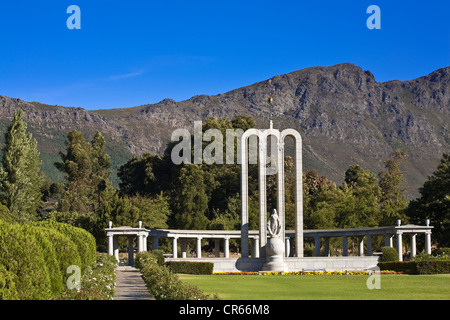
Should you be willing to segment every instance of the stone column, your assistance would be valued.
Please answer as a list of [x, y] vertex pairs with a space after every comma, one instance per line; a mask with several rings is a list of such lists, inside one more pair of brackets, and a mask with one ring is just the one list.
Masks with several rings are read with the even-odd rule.
[[177, 254], [178, 250], [177, 245], [177, 241], [178, 237], [173, 237], [172, 246], [172, 252], [173, 258], [178, 258]]
[[290, 255], [290, 250], [291, 246], [290, 243], [290, 239], [289, 237], [285, 237], [285, 257], [289, 257]]
[[109, 255], [113, 255], [114, 253], [113, 243], [114, 239], [113, 241], [114, 236], [109, 234], [108, 237], [108, 253]]
[[327, 238], [324, 238], [324, 243], [325, 255], [326, 257], [330, 257], [330, 249], [329, 242], [330, 238], [329, 237], [325, 237]]
[[248, 257], [249, 253], [249, 245], [248, 234], [249, 228], [248, 224], [249, 220], [248, 207], [248, 156], [247, 158], [248, 150], [248, 137], [257, 132], [257, 129], [250, 129], [243, 134], [241, 138], [241, 190], [241, 253], [243, 258]]
[[[275, 132], [279, 134], [271, 135], [271, 156], [273, 151], [276, 151], [277, 155], [276, 159], [277, 179], [277, 211], [279, 215], [281, 223], [283, 227], [281, 231], [281, 239], [286, 239], [285, 236], [285, 185], [284, 159], [284, 141], [282, 141], [278, 130]], [[289, 255], [289, 249], [286, 245], [285, 252], [285, 256], [288, 257]], [[272, 121], [271, 124], [271, 129], [273, 129], [272, 126]]]
[[267, 224], [266, 189], [266, 159], [267, 155], [266, 152], [267, 141], [263, 140], [261, 136], [259, 138], [259, 155], [258, 166], [259, 196], [259, 228], [260, 250], [260, 255], [265, 257], [265, 252], [264, 248], [266, 244], [267, 240], [266, 224]]
[[144, 251], [148, 251], [148, 234], [144, 234], [143, 237], [143, 249]]
[[320, 257], [320, 236], [316, 236], [314, 237], [315, 239], [315, 255], [316, 257]]
[[364, 237], [360, 237], [358, 238], [359, 246], [359, 251], [358, 249], [359, 256], [364, 256]]
[[119, 254], [118, 241], [118, 237], [113, 237], [113, 249], [114, 255], [117, 261], [119, 262]]
[[411, 254], [410, 258], [413, 259], [415, 258], [416, 254], [416, 235], [418, 234], [411, 234]]
[[431, 231], [429, 230], [428, 229], [425, 233], [425, 253], [427, 254], [431, 254]]
[[137, 245], [138, 249], [137, 252], [139, 253], [143, 251], [143, 246], [144, 248], [143, 241], [143, 236], [141, 235], [137, 235]]
[[134, 266], [134, 252], [133, 237], [128, 237], [128, 262], [129, 266]]
[[215, 239], [215, 257], [219, 258], [220, 256], [220, 245], [221, 239]]
[[389, 234], [386, 234], [385, 237], [385, 246], [393, 247], [393, 235]]
[[366, 255], [368, 256], [372, 256], [372, 246], [371, 237], [370, 235], [366, 235], [366, 245], [367, 251]]
[[259, 238], [253, 238], [252, 241], [252, 253], [251, 257], [254, 258], [259, 258], [260, 254], [260, 249]]
[[348, 256], [348, 244], [347, 235], [343, 235], [345, 236], [342, 236], [343, 246], [343, 256]]
[[197, 258], [201, 258], [202, 257], [201, 254], [201, 243], [202, 237], [197, 237]]
[[225, 258], [229, 258], [229, 238], [225, 238], [224, 241], [224, 256]]
[[402, 234], [403, 233], [399, 232], [396, 235], [397, 245], [397, 249], [399, 260], [399, 261], [403, 261], [403, 256], [402, 239]]
[[181, 256], [182, 258], [186, 258], [187, 256], [187, 252], [186, 254], [187, 248], [186, 240], [187, 239], [183, 238], [181, 240]]
[[153, 245], [152, 249], [155, 250], [157, 250], [159, 247], [159, 238], [158, 236], [154, 236], [153, 239]]

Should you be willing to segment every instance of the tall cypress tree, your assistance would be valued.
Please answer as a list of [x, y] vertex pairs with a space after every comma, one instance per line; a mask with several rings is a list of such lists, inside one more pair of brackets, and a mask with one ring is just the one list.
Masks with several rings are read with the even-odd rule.
[[12, 121], [5, 135], [5, 144], [3, 151], [2, 164], [3, 168], [0, 168], [0, 186], [1, 198], [4, 203], [18, 222], [27, 222], [35, 219], [37, 210], [42, 203], [42, 199], [41, 187], [43, 183], [43, 176], [40, 169], [42, 163], [39, 159], [39, 153], [37, 149], [37, 143], [32, 134], [27, 132], [27, 123], [22, 119], [24, 112], [20, 110], [14, 114]]
[[60, 153], [62, 163], [55, 163], [58, 169], [66, 174], [66, 189], [60, 201], [58, 211], [76, 211], [79, 213], [94, 213], [99, 207], [101, 201], [101, 195], [103, 191], [113, 189], [112, 185], [109, 179], [110, 172], [108, 171], [111, 165], [110, 157], [105, 150], [106, 143], [101, 133], [97, 132], [91, 143], [85, 141], [83, 133], [75, 130], [68, 133], [68, 141], [66, 144], [66, 153]]

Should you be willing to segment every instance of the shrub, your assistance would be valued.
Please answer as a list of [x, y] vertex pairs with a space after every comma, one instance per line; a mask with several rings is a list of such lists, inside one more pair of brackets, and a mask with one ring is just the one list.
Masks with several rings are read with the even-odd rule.
[[415, 261], [416, 265], [417, 273], [420, 274], [437, 274], [450, 273], [450, 260], [440, 260], [434, 259], [436, 260], [423, 260]]
[[440, 259], [450, 259], [450, 248], [446, 247], [442, 247], [442, 248], [435, 249], [432, 253], [433, 255], [434, 256]]
[[53, 229], [58, 231], [68, 237], [76, 245], [77, 249], [79, 255], [81, 260], [81, 265], [79, 265], [83, 273], [85, 269], [96, 261], [96, 244], [95, 239], [90, 233], [83, 229], [69, 225], [70, 224], [55, 222], [57, 221], [47, 220], [46, 221], [38, 222], [37, 225], [44, 227]]
[[96, 262], [87, 268], [87, 269], [82, 276], [81, 281], [81, 286], [80, 290], [65, 290], [59, 299], [70, 300], [111, 300], [114, 296], [115, 271], [117, 266], [117, 261], [114, 256], [111, 256], [107, 254], [98, 254], [96, 258]]
[[135, 267], [139, 269], [141, 269], [149, 265], [158, 265], [158, 261], [156, 255], [155, 256], [152, 252], [146, 251], [142, 252], [141, 252], [136, 255], [135, 263]]
[[158, 265], [156, 254], [145, 252], [140, 252], [136, 258], [136, 265], [140, 270], [144, 278], [148, 290], [153, 297], [158, 300], [194, 300], [217, 299], [217, 297], [204, 294], [198, 287], [184, 283], [179, 279], [177, 275], [172, 272], [165, 265]]
[[70, 238], [54, 229], [48, 228], [42, 226], [36, 226], [42, 233], [53, 245], [61, 274], [63, 278], [63, 284], [64, 286], [67, 280], [70, 275], [67, 272], [67, 268], [71, 265], [75, 265], [81, 268], [82, 265], [79, 253], [75, 244]]
[[433, 259], [431, 260], [425, 260], [407, 261], [399, 262], [401, 261], [393, 262], [382, 262], [378, 263], [378, 267], [382, 270], [392, 270], [397, 272], [401, 272], [413, 274], [431, 274], [446, 273], [450, 273], [450, 260], [441, 260]]
[[399, 261], [399, 258], [397, 250], [394, 248], [392, 247], [386, 246], [381, 248], [382, 252], [381, 260], [382, 262], [393, 261]]
[[405, 273], [416, 274], [417, 274], [417, 266], [415, 262], [416, 261], [402, 261], [404, 262], [398, 261], [389, 261], [385, 262], [380, 262], [379, 261], [378, 266], [383, 272], [383, 270], [387, 270]]
[[41, 248], [47, 270], [49, 275], [51, 287], [51, 292], [55, 295], [60, 294], [64, 289], [63, 276], [61, 272], [53, 243], [47, 238], [45, 233], [38, 227], [33, 226], [29, 225], [23, 225], [23, 228], [28, 232], [34, 236], [38, 244]]
[[7, 223], [0, 220], [0, 263], [9, 273], [16, 288], [18, 294], [17, 298], [25, 300], [46, 300], [52, 298], [50, 279], [41, 248], [33, 234], [28, 230], [18, 225]]
[[171, 261], [166, 263], [167, 267], [174, 273], [192, 274], [201, 275], [212, 275], [213, 271], [214, 264], [207, 262], [201, 262], [179, 261]]
[[13, 276], [4, 266], [0, 264], [0, 300], [17, 300], [18, 298], [18, 294], [13, 280]]

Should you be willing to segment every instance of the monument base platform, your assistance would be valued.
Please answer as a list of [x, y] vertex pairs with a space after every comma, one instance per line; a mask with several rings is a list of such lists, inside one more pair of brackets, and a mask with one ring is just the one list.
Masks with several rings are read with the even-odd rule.
[[[363, 271], [376, 267], [379, 260], [379, 256], [363, 256], [361, 257], [310, 257], [296, 258], [294, 257], [284, 258], [284, 262], [287, 267], [287, 272], [295, 271], [308, 270], [344, 271]], [[214, 267], [213, 272], [255, 272], [262, 271], [265, 263], [265, 258], [166, 258], [166, 261], [181, 261], [204, 262], [209, 262], [214, 263]]]

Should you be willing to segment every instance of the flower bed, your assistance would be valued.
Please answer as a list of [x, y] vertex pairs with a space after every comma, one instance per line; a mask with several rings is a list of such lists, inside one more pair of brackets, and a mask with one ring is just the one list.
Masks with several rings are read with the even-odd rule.
[[[367, 271], [312, 271], [308, 271], [303, 271], [281, 272], [216, 272], [212, 275], [242, 275], [240, 276], [249, 275], [261, 275], [265, 276], [278, 275], [293, 275], [298, 276], [321, 275], [370, 275], [371, 273]], [[402, 272], [398, 272], [390, 270], [384, 270], [376, 272], [382, 274], [403, 274]]]

